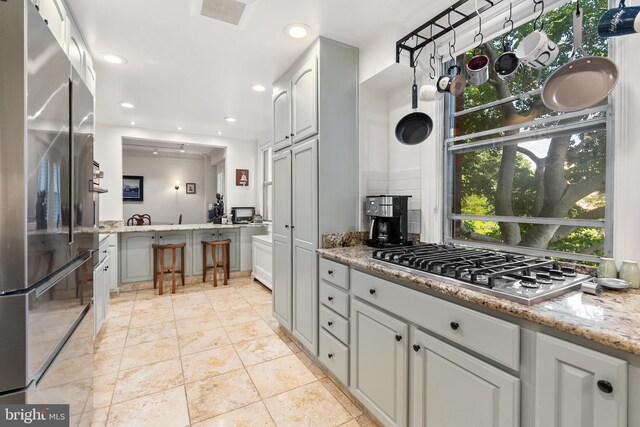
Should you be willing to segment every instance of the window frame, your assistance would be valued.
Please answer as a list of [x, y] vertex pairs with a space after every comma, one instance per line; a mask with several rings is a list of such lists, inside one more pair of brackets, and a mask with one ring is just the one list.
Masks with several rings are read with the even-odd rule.
[[[605, 187], [604, 193], [605, 201], [605, 209], [604, 220], [596, 220], [561, 218], [520, 217], [514, 216], [454, 214], [455, 155], [461, 153], [491, 148], [500, 148], [504, 146], [526, 142], [536, 133], [533, 131], [519, 137], [511, 137], [493, 138], [465, 144], [455, 145], [456, 140], [468, 139], [472, 135], [496, 133], [495, 130], [453, 137], [455, 118], [468, 114], [497, 106], [515, 100], [524, 95], [535, 95], [542, 88], [531, 91], [460, 111], [455, 112], [455, 103], [451, 96], [446, 96], [444, 102], [444, 136], [442, 141], [444, 181], [442, 226], [444, 243], [456, 244], [474, 247], [506, 251], [523, 254], [552, 257], [585, 262], [599, 262], [600, 256], [512, 245], [504, 243], [494, 243], [460, 239], [453, 236], [454, 222], [458, 220], [475, 220], [497, 222], [506, 222], [522, 224], [548, 224], [600, 228], [604, 229], [603, 257], [613, 257], [613, 214], [615, 141], [614, 136], [614, 113], [613, 108], [615, 100], [613, 95], [609, 95], [606, 105], [588, 108], [575, 113], [575, 115], [583, 115], [595, 110], [602, 110], [606, 118], [597, 119], [606, 132]], [[539, 133], [548, 132], [565, 127], [569, 130], [573, 129], [575, 133], [592, 130], [590, 125], [566, 124], [546, 128]], [[614, 57], [614, 45], [609, 38], [608, 45], [608, 57]], [[442, 65], [441, 69], [445, 69], [454, 63], [450, 61]], [[491, 40], [496, 36], [492, 35], [485, 40]], [[526, 123], [517, 126], [523, 128]]]
[[[268, 209], [268, 205], [267, 200], [269, 188], [273, 189], [273, 175], [270, 180], [267, 179], [267, 161], [266, 157], [267, 153], [271, 152], [271, 153], [268, 159], [268, 162], [271, 166], [273, 155], [273, 144], [269, 143], [260, 147], [261, 160], [262, 201], [262, 213], [264, 221], [271, 221], [272, 219], [270, 213]], [[272, 198], [272, 204], [273, 202], [273, 196]]]

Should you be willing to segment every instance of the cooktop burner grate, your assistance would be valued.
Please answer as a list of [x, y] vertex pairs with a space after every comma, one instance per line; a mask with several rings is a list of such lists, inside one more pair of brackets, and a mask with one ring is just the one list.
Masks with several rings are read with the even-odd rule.
[[541, 301], [578, 288], [581, 282], [589, 278], [589, 276], [576, 273], [575, 269], [561, 266], [554, 260], [511, 253], [449, 245], [423, 244], [419, 246], [387, 248], [374, 250], [373, 259], [396, 265], [402, 269], [420, 274], [432, 274], [454, 280], [458, 283], [468, 284], [472, 288], [520, 302], [530, 304]]

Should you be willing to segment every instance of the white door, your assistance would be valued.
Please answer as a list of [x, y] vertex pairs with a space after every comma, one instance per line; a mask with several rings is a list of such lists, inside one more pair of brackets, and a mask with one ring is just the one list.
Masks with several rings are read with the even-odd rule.
[[536, 427], [627, 427], [627, 365], [625, 361], [542, 334], [537, 334], [536, 365]]
[[387, 426], [406, 426], [407, 398], [406, 392], [408, 375], [407, 362], [408, 325], [403, 322], [357, 300], [352, 299], [353, 311], [351, 318], [352, 336], [351, 349], [352, 353], [351, 374], [351, 383], [354, 395]]
[[272, 281], [273, 315], [283, 326], [290, 330], [292, 329], [292, 290], [291, 273], [292, 257], [291, 234], [291, 151], [287, 150], [273, 156], [273, 221], [272, 228], [273, 250], [273, 276]]
[[519, 427], [520, 387], [519, 379], [500, 370], [474, 357], [416, 329], [412, 329], [410, 377], [411, 381], [410, 395], [411, 425], [425, 427], [462, 427], [473, 426], [496, 427]]
[[318, 256], [315, 251], [318, 247], [318, 171], [317, 140], [310, 140], [292, 149], [292, 220], [293, 262], [293, 333], [312, 353], [317, 354], [318, 336]]
[[285, 77], [281, 81], [274, 84], [274, 92], [272, 100], [273, 108], [273, 131], [274, 151], [279, 150], [291, 145], [291, 97], [290, 80]]
[[318, 133], [318, 94], [317, 71], [317, 57], [314, 55], [311, 59], [302, 66], [299, 70], [294, 73], [292, 81], [292, 132], [293, 142], [298, 142]]

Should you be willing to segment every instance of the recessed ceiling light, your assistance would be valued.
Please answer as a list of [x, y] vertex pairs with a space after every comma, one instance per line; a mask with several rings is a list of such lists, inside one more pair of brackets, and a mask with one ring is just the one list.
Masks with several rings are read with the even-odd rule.
[[107, 54], [103, 54], [103, 59], [107, 62], [113, 64], [120, 65], [125, 64], [128, 62], [127, 61], [124, 57], [117, 55], [109, 53], [105, 53]]
[[131, 103], [127, 102], [120, 102], [120, 106], [127, 109], [133, 109], [134, 107], [135, 106]]
[[266, 90], [265, 86], [259, 84], [255, 84], [251, 86], [252, 90], [258, 92], [262, 92]]
[[220, 131], [217, 132], [218, 135], [222, 135], [222, 132]]
[[183, 127], [179, 126], [178, 125], [177, 130], [181, 131], [183, 129], [181, 128]]
[[156, 148], [154, 148], [153, 153], [155, 155], [159, 154], [158, 153], [158, 149]]
[[236, 118], [232, 117], [225, 117], [224, 120], [228, 122], [236, 122], [237, 120]]
[[185, 146], [183, 143], [180, 147], [180, 152], [184, 153], [185, 151]]
[[299, 39], [306, 37], [311, 29], [307, 25], [303, 24], [288, 24], [284, 30], [285, 34], [292, 38]]
[[136, 124], [136, 122], [135, 121], [131, 121], [130, 124], [130, 125], [135, 126]]

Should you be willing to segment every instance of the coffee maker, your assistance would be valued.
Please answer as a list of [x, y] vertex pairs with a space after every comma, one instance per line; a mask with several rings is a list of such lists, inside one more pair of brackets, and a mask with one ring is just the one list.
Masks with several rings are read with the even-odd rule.
[[408, 196], [380, 195], [382, 196], [370, 196], [366, 197], [366, 204], [365, 213], [369, 218], [369, 234], [366, 244], [373, 247], [383, 247], [403, 245], [410, 245], [413, 243], [408, 238], [408, 227], [407, 223], [408, 205]]

